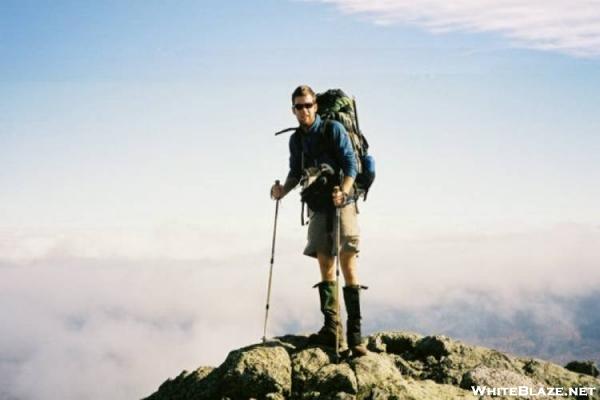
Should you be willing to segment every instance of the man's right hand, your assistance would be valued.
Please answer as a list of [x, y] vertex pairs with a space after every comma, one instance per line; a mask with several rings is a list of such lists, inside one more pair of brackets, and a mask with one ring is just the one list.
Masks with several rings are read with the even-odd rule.
[[271, 197], [275, 200], [279, 200], [285, 196], [284, 186], [279, 183], [275, 183], [271, 188]]

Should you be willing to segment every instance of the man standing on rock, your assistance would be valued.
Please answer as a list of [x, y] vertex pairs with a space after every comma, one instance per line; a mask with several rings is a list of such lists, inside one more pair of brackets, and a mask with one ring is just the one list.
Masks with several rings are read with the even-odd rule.
[[299, 184], [306, 167], [318, 167], [325, 163], [333, 168], [335, 177], [343, 176], [327, 196], [326, 201], [332, 205], [331, 210], [321, 211], [310, 210], [307, 244], [303, 254], [317, 259], [320, 268], [321, 280], [318, 284], [321, 310], [324, 316], [324, 325], [320, 330], [309, 337], [309, 343], [335, 347], [337, 330], [341, 341], [343, 333], [338, 314], [338, 293], [334, 267], [335, 259], [333, 248], [335, 233], [331, 222], [335, 215], [335, 207], [340, 208], [340, 262], [345, 284], [343, 292], [348, 317], [347, 322], [347, 337], [348, 346], [354, 356], [364, 355], [368, 352], [362, 343], [361, 328], [360, 293], [362, 286], [358, 284], [357, 269], [357, 254], [359, 250], [359, 231], [357, 223], [357, 209], [354, 200], [353, 186], [357, 173], [357, 163], [349, 136], [343, 125], [335, 120], [324, 121], [317, 113], [316, 95], [310, 87], [303, 85], [295, 89], [292, 95], [292, 111], [299, 123], [299, 127], [289, 139], [289, 172], [284, 185], [276, 184], [271, 187], [271, 195], [273, 199], [280, 200]]

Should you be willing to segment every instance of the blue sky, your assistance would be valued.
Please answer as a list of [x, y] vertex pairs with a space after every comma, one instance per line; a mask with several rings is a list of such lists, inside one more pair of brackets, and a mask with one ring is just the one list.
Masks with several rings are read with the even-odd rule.
[[[3, 195], [8, 206], [2, 218], [8, 226], [75, 226], [156, 224], [174, 220], [196, 221], [203, 217], [193, 204], [205, 203], [204, 209], [218, 209], [222, 203], [206, 193], [226, 193], [229, 182], [236, 180], [251, 208], [266, 207], [257, 185], [245, 186], [246, 181], [266, 183], [285, 174], [285, 139], [270, 137], [271, 132], [294, 123], [286, 103], [291, 88], [304, 81], [318, 88], [341, 87], [358, 96], [362, 120], [382, 168], [374, 202], [395, 198], [410, 210], [402, 219], [432, 210], [427, 198], [434, 199], [441, 218], [430, 223], [439, 226], [454, 213], [463, 213], [468, 191], [474, 193], [472, 215], [457, 215], [455, 219], [479, 221], [519, 220], [526, 223], [585, 222], [593, 216], [599, 193], [591, 182], [597, 181], [598, 119], [594, 114], [600, 83], [597, 58], [516, 47], [500, 34], [453, 31], [432, 34], [422, 27], [404, 24], [378, 25], [359, 14], [345, 15], [333, 5], [316, 2], [263, 2], [248, 3], [184, 2], [175, 6], [157, 2], [38, 3], [5, 2], [2, 24], [2, 125]], [[27, 203], [42, 191], [49, 197], [44, 205]], [[370, 213], [386, 208], [381, 202]], [[439, 204], [443, 196], [448, 206]]]
[[[426, 333], [446, 333], [514, 351], [477, 332], [449, 328], [446, 320], [421, 318], [423, 307], [458, 312], [467, 304], [507, 321], [511, 329], [526, 329], [512, 317], [532, 314], [542, 327], [546, 320], [570, 334], [579, 330], [571, 305], [584, 293], [597, 293], [600, 237], [600, 144], [597, 106], [600, 102], [599, 2], [584, 0], [575, 8], [558, 1], [488, 2], [463, 1], [450, 8], [445, 2], [345, 0], [264, 2], [52, 1], [3, 1], [0, 11], [0, 289], [0, 314], [13, 328], [0, 348], [0, 390], [20, 398], [39, 398], [57, 392], [64, 398], [105, 398], [109, 395], [96, 387], [97, 371], [116, 383], [112, 398], [132, 398], [151, 393], [166, 377], [202, 364], [217, 365], [231, 348], [253, 342], [260, 335], [274, 203], [267, 197], [270, 184], [287, 173], [287, 140], [272, 133], [294, 124], [289, 95], [298, 84], [307, 83], [319, 91], [338, 86], [357, 97], [361, 122], [377, 161], [378, 176], [367, 203], [361, 204], [362, 253], [359, 272], [370, 288], [365, 307], [367, 330], [411, 328]], [[318, 277], [313, 261], [299, 255], [307, 232], [299, 226], [300, 204], [294, 192], [282, 202], [278, 232], [277, 270], [272, 334], [314, 330], [318, 323], [314, 296], [307, 291]], [[38, 388], [30, 388], [31, 370], [48, 372]], [[464, 327], [482, 325], [484, 319], [464, 320], [456, 318]], [[75, 387], [65, 376], [78, 371], [82, 379]], [[526, 340], [553, 341], [521, 332]], [[237, 292], [237, 298], [223, 301], [223, 292]], [[534, 353], [559, 360], [566, 354]], [[64, 366], [65, 374], [54, 372], [56, 363]]]

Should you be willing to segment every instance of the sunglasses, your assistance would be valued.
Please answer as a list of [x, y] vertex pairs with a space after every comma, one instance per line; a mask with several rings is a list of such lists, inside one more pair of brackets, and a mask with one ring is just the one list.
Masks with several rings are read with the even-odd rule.
[[299, 111], [305, 108], [305, 109], [309, 109], [313, 107], [316, 104], [314, 103], [305, 103], [303, 104], [294, 104], [293, 107], [297, 110]]

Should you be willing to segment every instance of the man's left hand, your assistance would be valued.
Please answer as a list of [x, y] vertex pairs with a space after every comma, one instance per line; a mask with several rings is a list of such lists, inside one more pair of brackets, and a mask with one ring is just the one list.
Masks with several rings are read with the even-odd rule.
[[341, 190], [339, 186], [335, 186], [332, 193], [332, 197], [333, 203], [335, 207], [341, 207], [345, 205], [347, 198], [348, 195]]

